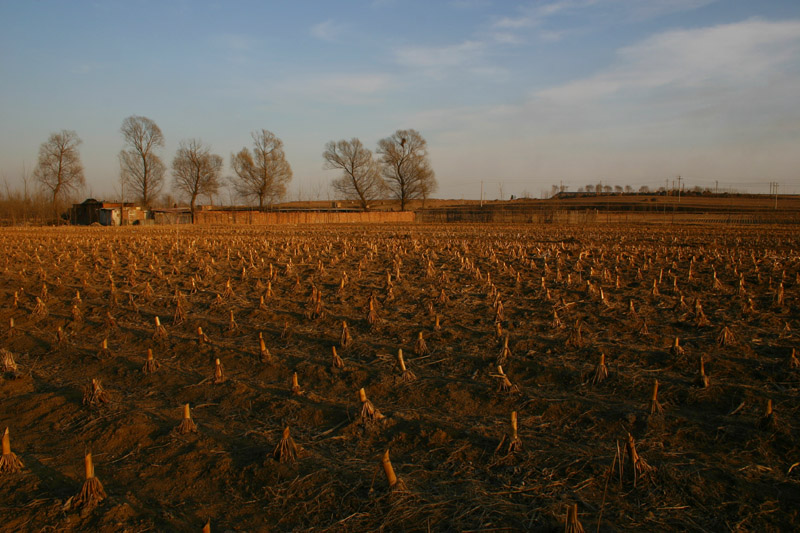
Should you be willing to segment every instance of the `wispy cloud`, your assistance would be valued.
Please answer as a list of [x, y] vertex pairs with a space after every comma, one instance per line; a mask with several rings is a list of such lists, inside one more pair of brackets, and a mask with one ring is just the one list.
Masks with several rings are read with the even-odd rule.
[[[490, 29], [503, 35], [507, 41], [516, 32], [528, 32], [535, 28], [541, 33], [539, 37], [545, 40], [558, 39], [571, 29], [588, 25], [596, 29], [601, 26], [630, 22], [639, 22], [670, 14], [694, 10], [719, 0], [553, 0], [531, 3], [518, 8], [514, 14], [496, 17], [490, 24]], [[555, 33], [549, 26], [558, 17], [560, 31]], [[522, 40], [517, 35], [516, 40]]]
[[339, 23], [332, 19], [328, 19], [313, 26], [310, 31], [311, 35], [321, 40], [332, 42], [339, 40], [346, 30], [346, 24]]
[[699, 177], [728, 179], [732, 176], [760, 176], [768, 169], [776, 175], [793, 176], [800, 157], [790, 146], [800, 140], [800, 107], [796, 106], [800, 88], [800, 20], [775, 21], [749, 20], [738, 23], [693, 29], [665, 31], [618, 50], [614, 63], [592, 75], [532, 93], [524, 102], [430, 110], [414, 115], [410, 120], [429, 135], [437, 161], [463, 176], [496, 175], [498, 171], [461, 147], [480, 145], [493, 153], [492, 161], [504, 160], [502, 171], [508, 176], [559, 177], [566, 179], [609, 176], [633, 180], [684, 171]]
[[677, 89], [734, 88], [761, 83], [769, 76], [778, 73], [782, 64], [792, 61], [797, 66], [800, 49], [800, 21], [771, 22], [759, 20], [750, 20], [745, 22], [691, 30], [674, 30], [655, 35], [639, 43], [618, 50], [616, 64], [590, 77], [540, 91], [536, 96], [563, 103], [585, 102], [633, 91], [650, 91], [660, 88]]

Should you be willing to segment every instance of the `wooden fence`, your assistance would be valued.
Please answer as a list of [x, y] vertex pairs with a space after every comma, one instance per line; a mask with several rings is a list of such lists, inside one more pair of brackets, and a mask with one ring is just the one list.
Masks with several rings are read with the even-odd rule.
[[277, 225], [290, 224], [327, 224], [350, 223], [412, 223], [416, 220], [413, 212], [384, 212], [376, 211], [368, 212], [304, 211], [279, 212], [239, 211], [221, 211], [197, 211], [196, 216], [196, 223], [201, 225], [224, 224]]

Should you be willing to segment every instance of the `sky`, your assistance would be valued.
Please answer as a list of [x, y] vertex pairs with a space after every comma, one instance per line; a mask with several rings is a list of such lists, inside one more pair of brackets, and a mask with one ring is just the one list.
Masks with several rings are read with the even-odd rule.
[[159, 154], [169, 167], [181, 140], [199, 138], [225, 159], [228, 176], [231, 154], [251, 144], [251, 132], [266, 128], [281, 138], [294, 173], [287, 200], [326, 200], [334, 197], [329, 185], [338, 172], [324, 169], [322, 155], [326, 142], [357, 137], [374, 152], [378, 141], [399, 129], [416, 128], [428, 142], [429, 156], [439, 184], [435, 197], [475, 199], [517, 196], [542, 197], [556, 183], [574, 191], [590, 183], [659, 187], [681, 176], [686, 189], [697, 186], [766, 194], [775, 181], [781, 193], [800, 194], [800, 3], [796, 0], [513, 0], [219, 1], [160, 0], [54, 1], [0, 0], [0, 177], [12, 188], [21, 188], [23, 171], [32, 172], [40, 145], [53, 131], [76, 130], [87, 183], [86, 194], [101, 199], [117, 199], [122, 120], [131, 115], [147, 116], [159, 125], [167, 142]]

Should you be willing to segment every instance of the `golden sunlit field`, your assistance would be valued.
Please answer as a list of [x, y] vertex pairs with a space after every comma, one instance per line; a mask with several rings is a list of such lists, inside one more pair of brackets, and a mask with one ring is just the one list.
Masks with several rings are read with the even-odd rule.
[[8, 426], [0, 468], [0, 522], [6, 531], [200, 531], [208, 522], [212, 531], [520, 531], [788, 531], [800, 529], [800, 234], [795, 227], [659, 226], [419, 225], [265, 227], [3, 228], [0, 327], [3, 373], [0, 382], [0, 430]]

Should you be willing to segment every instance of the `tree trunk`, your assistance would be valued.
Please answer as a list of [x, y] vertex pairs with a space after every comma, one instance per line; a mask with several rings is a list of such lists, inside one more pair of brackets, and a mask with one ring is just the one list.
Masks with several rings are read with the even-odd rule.
[[52, 206], [55, 226], [60, 224], [58, 213], [58, 206], [57, 201], [58, 195], [60, 191], [60, 184], [53, 189], [53, 195]]
[[190, 205], [191, 219], [191, 223], [195, 225], [195, 221], [196, 199], [196, 194], [193, 194], [191, 198]]

